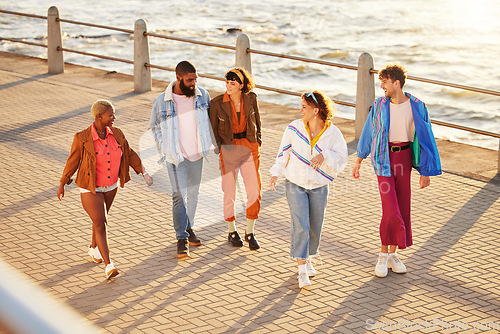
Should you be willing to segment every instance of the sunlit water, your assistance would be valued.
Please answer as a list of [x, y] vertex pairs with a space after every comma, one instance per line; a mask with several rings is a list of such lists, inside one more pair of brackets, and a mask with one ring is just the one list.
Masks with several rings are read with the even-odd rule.
[[[428, 0], [412, 1], [354, 0], [316, 1], [280, 0], [252, 1], [190, 0], [171, 2], [154, 0], [102, 1], [68, 1], [27, 0], [20, 2], [0, 1], [0, 7], [7, 10], [46, 16], [49, 6], [58, 5], [62, 18], [134, 30], [134, 22], [141, 17], [146, 21], [150, 32], [235, 46], [237, 33], [227, 29], [238, 28], [249, 36], [252, 48], [357, 66], [358, 58], [362, 52], [368, 52], [373, 56], [376, 70], [393, 61], [405, 64], [410, 75], [500, 91], [500, 3], [493, 0], [459, 1], [449, 0], [432, 1]], [[354, 71], [252, 54], [253, 75], [258, 84], [299, 92], [315, 89], [324, 90], [332, 99], [355, 102], [357, 73]], [[500, 97], [469, 92], [456, 89], [409, 81], [404, 88], [427, 103], [432, 118], [494, 132], [500, 131]], [[193, 62], [200, 73], [221, 76], [234, 65], [234, 55], [232, 51], [154, 38], [150, 38], [151, 64], [174, 68], [179, 61], [186, 59]], [[63, 23], [64, 47], [126, 59], [133, 60], [133, 37], [123, 33]], [[0, 36], [22, 38], [46, 42], [46, 20], [0, 14], [1, 25]], [[498, 150], [498, 139], [435, 126], [435, 133], [439, 137]], [[133, 73], [133, 65], [65, 53], [65, 61], [129, 74]], [[46, 49], [5, 42], [0, 42], [0, 50], [46, 57]], [[261, 100], [299, 107], [301, 101], [296, 97], [256, 90]], [[198, 84], [209, 89], [224, 91], [224, 82], [201, 78]], [[171, 80], [174, 73], [153, 69], [154, 79]], [[354, 108], [339, 106], [338, 116], [354, 119]], [[379, 96], [384, 92], [378, 87], [375, 94]]]

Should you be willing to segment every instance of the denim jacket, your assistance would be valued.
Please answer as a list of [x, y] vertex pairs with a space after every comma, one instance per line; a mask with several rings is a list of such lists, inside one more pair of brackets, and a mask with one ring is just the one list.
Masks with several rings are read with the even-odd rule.
[[[391, 176], [388, 139], [390, 120], [390, 98], [382, 97], [375, 100], [367, 119], [357, 146], [357, 157], [364, 159], [371, 153], [371, 160], [377, 176]], [[431, 123], [426, 105], [422, 101], [408, 93], [404, 93], [410, 100], [415, 129], [412, 146], [414, 152], [413, 145], [417, 145], [416, 149], [420, 151], [420, 155], [418, 164], [414, 166], [421, 175], [430, 176], [441, 175], [441, 170], [440, 157], [431, 127]]]
[[[159, 150], [161, 158], [158, 162], [160, 165], [166, 162], [177, 165], [184, 160], [180, 150], [178, 123], [177, 108], [172, 95], [173, 88], [177, 81], [173, 81], [168, 86], [165, 91], [154, 100], [148, 129], [152, 131], [158, 151]], [[201, 149], [200, 155], [207, 157], [213, 145], [213, 135], [209, 115], [209, 109], [210, 97], [207, 91], [197, 86], [194, 98], [195, 114], [198, 131], [198, 145]]]

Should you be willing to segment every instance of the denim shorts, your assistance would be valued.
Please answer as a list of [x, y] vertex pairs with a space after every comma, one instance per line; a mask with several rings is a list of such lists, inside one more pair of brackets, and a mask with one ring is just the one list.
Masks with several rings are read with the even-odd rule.
[[[98, 193], [103, 193], [111, 191], [117, 188], [118, 186], [118, 182], [116, 182], [116, 183], [110, 186], [98, 187], [95, 188], [95, 192]], [[89, 193], [92, 192], [88, 190], [83, 188], [79, 188], [81, 194], [82, 193]]]

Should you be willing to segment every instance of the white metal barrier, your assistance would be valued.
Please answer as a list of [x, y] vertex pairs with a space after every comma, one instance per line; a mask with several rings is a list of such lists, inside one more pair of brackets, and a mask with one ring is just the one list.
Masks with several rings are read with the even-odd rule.
[[5, 328], [13, 333], [28, 334], [33, 333], [42, 334], [70, 333], [75, 334], [80, 333], [84, 334], [95, 333], [100, 333], [103, 331], [91, 323], [86, 319], [70, 308], [52, 297], [46, 292], [34, 284], [25, 276], [21, 274], [14, 268], [0, 259], [0, 324]]

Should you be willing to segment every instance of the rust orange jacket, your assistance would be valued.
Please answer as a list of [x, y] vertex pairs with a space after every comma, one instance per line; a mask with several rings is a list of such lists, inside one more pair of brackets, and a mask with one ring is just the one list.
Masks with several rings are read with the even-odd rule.
[[[71, 148], [70, 154], [67, 160], [60, 182], [65, 184], [69, 184], [72, 176], [78, 170], [75, 182], [80, 188], [83, 188], [95, 193], [96, 174], [96, 158], [94, 148], [94, 144], [91, 132], [91, 125], [86, 129], [75, 134]], [[141, 160], [135, 151], [131, 149], [122, 131], [115, 127], [111, 127], [114, 137], [122, 149], [122, 154], [119, 171], [120, 186], [124, 188], [124, 184], [131, 179], [129, 168], [132, 167], [138, 174], [143, 172]]]

